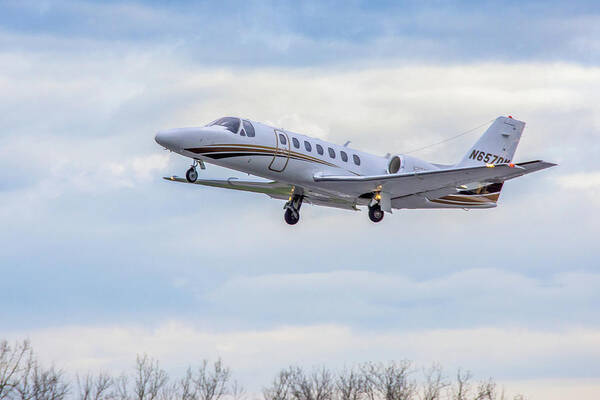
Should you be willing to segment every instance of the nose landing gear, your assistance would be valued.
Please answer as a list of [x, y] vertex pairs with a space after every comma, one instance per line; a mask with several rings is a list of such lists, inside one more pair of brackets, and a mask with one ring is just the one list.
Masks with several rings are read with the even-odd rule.
[[284, 206], [285, 211], [284, 216], [285, 221], [290, 225], [294, 225], [299, 221], [300, 217], [299, 211], [303, 200], [303, 196], [299, 195], [294, 195]]
[[188, 182], [192, 183], [196, 182], [198, 176], [197, 168], [198, 164], [202, 170], [206, 168], [203, 162], [204, 161], [194, 159], [194, 161], [190, 168], [186, 171], [186, 178]]

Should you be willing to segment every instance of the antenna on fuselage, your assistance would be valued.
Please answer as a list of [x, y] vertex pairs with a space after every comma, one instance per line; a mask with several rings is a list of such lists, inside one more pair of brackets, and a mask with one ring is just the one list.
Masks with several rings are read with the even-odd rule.
[[344, 147], [348, 147], [348, 145], [352, 142], [349, 140], [347, 141], [346, 142], [343, 146]]

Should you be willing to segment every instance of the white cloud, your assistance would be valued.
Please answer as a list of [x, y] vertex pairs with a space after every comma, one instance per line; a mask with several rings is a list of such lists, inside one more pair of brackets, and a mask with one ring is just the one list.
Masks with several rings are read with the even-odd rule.
[[[600, 321], [589, 307], [600, 299], [596, 294], [600, 286], [599, 274], [563, 273], [544, 279], [529, 278], [519, 273], [486, 268], [464, 270], [445, 276], [439, 274], [429, 279], [414, 279], [400, 272], [386, 273], [371, 271], [335, 271], [307, 273], [274, 274], [235, 277], [202, 296], [211, 302], [216, 309], [223, 313], [235, 313], [240, 320], [270, 320], [292, 322], [328, 321], [351, 322], [356, 326], [420, 328], [437, 326], [456, 327], [468, 327], [483, 324], [505, 324], [516, 323], [521, 326], [538, 327], [567, 327], [581, 319], [597, 325]], [[550, 310], [545, 306], [555, 303]], [[561, 299], [560, 304], [555, 304], [556, 299]], [[402, 260], [397, 260], [398, 265], [402, 265]]]
[[600, 187], [600, 172], [591, 172], [589, 173], [583, 172], [579, 173], [576, 173], [564, 175], [557, 178], [557, 181], [561, 187], [565, 189], [580, 190], [592, 190], [597, 191]]

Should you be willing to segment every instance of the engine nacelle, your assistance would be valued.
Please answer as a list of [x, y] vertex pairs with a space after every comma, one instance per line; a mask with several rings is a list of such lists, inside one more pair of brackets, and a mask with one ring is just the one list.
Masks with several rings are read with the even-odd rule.
[[400, 155], [394, 155], [390, 157], [387, 168], [387, 172], [390, 174], [395, 174], [399, 172], [404, 166], [404, 157]]
[[435, 170], [439, 168], [432, 164], [412, 156], [404, 155], [397, 154], [390, 157], [388, 162], [387, 169], [387, 173], [392, 174], [411, 172], [423, 171], [430, 170]]

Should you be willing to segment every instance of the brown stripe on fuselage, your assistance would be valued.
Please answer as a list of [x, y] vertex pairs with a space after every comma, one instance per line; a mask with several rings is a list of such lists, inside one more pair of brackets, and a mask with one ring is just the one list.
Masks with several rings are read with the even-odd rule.
[[289, 148], [289, 150], [285, 149], [281, 149], [269, 146], [256, 145], [246, 144], [215, 144], [214, 146], [237, 146], [247, 148], [257, 148], [280, 152], [289, 152], [289, 154], [299, 157], [310, 159], [317, 162], [323, 163], [323, 162], [335, 167], [342, 168], [337, 165], [329, 163], [317, 157], [303, 153], [297, 152]]
[[468, 207], [473, 206], [478, 206], [485, 205], [493, 203], [494, 202], [463, 202], [442, 200], [442, 198], [438, 199], [434, 199], [429, 201], [431, 202], [448, 205], [459, 206], [464, 206]]
[[495, 194], [477, 195], [449, 195], [441, 197], [440, 199], [449, 200], [459, 201], [476, 202], [480, 202], [484, 203], [491, 202], [496, 202], [499, 197], [499, 193], [493, 193]]
[[271, 147], [261, 146], [249, 146], [246, 148], [235, 147], [230, 145], [228, 147], [206, 146], [207, 147], [190, 148], [184, 149], [197, 154], [204, 155], [208, 157], [215, 158], [210, 156], [209, 153], [222, 153], [229, 152], [235, 154], [231, 156], [254, 155], [262, 155], [286, 157], [299, 160], [314, 162], [332, 167], [342, 168], [336, 165], [314, 157], [304, 155], [304, 154], [286, 150], [279, 150]]

